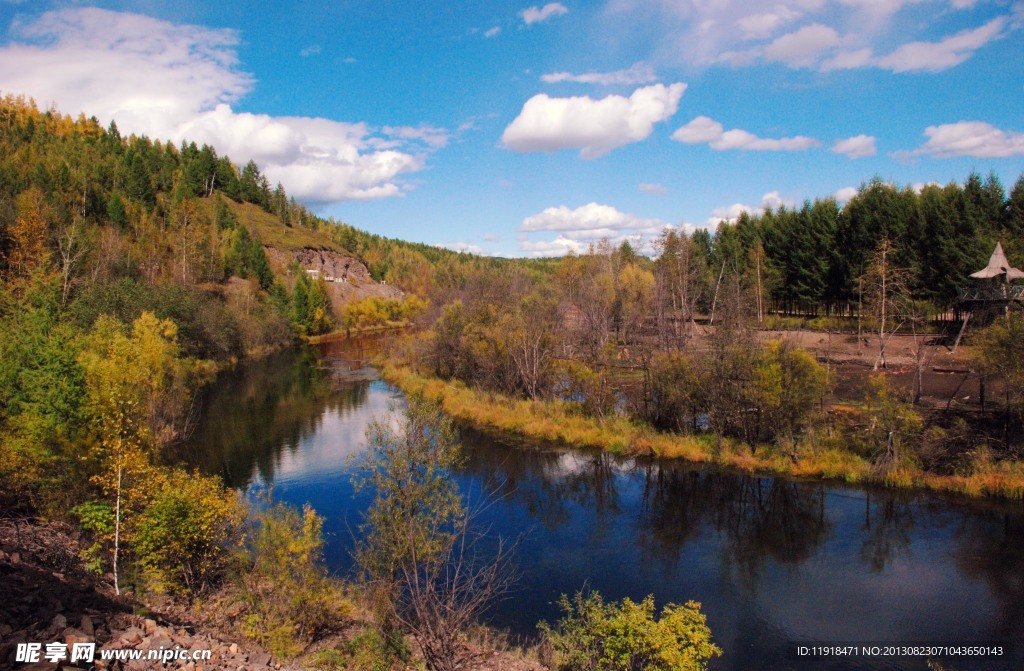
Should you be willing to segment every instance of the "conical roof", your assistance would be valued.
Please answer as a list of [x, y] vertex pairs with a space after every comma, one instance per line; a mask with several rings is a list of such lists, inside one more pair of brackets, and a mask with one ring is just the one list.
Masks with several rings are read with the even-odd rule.
[[985, 268], [970, 275], [971, 278], [987, 279], [997, 277], [1006, 273], [1006, 280], [1024, 279], [1024, 272], [1011, 266], [1001, 246], [1001, 242], [997, 242], [988, 264]]

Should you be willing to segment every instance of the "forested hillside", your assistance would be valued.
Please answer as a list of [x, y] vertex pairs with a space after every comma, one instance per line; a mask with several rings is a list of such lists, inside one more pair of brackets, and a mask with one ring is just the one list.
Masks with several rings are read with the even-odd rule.
[[[0, 469], [10, 480], [4, 494], [28, 506], [72, 505], [88, 493], [96, 465], [83, 445], [108, 440], [99, 424], [105, 411], [89, 400], [115, 381], [97, 376], [100, 370], [127, 376], [119, 380], [139, 440], [154, 449], [178, 439], [189, 429], [191, 395], [219, 364], [286, 343], [299, 334], [320, 334], [339, 327], [368, 326], [407, 319], [426, 305], [422, 299], [381, 298], [389, 292], [362, 292], [369, 297], [348, 306], [330, 298], [353, 295], [309, 275], [299, 260], [311, 257], [368, 266], [365, 282], [395, 285], [424, 297], [458, 286], [483, 270], [524, 262], [486, 259], [372, 235], [314, 214], [288, 197], [281, 185], [272, 186], [253, 161], [240, 167], [208, 146], [121, 135], [113, 122], [104, 129], [95, 119], [39, 110], [33, 101], [7, 94], [0, 102], [0, 329], [6, 336], [0, 344]], [[119, 357], [120, 370], [108, 364]]]

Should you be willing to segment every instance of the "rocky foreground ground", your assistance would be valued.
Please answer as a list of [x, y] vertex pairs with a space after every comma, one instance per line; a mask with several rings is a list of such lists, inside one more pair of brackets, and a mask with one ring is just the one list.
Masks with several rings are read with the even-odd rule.
[[[200, 614], [182, 604], [160, 599], [148, 605], [115, 593], [111, 576], [100, 576], [87, 571], [80, 556], [78, 532], [64, 523], [0, 519], [0, 669], [15, 669], [27, 671], [109, 669], [113, 671], [159, 669], [262, 671], [313, 668], [299, 661], [280, 660], [234, 633], [232, 621], [238, 612], [209, 605]], [[150, 650], [175, 651], [210, 651], [210, 660], [172, 659], [167, 661], [148, 659], [101, 660], [102, 650], [141, 651], [144, 658]], [[495, 653], [483, 655], [475, 671], [538, 671], [544, 667], [515, 655]], [[74, 644], [93, 643], [97, 644], [93, 662], [70, 661]], [[41, 643], [38, 662], [26, 662], [17, 660], [19, 644]], [[46, 660], [47, 644], [64, 644], [53, 648], [62, 658]]]

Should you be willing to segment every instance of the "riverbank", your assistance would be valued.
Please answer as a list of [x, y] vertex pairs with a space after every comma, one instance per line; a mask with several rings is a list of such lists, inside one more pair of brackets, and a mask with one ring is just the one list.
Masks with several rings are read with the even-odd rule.
[[411, 323], [407, 321], [404, 322], [390, 323], [383, 325], [356, 327], [345, 329], [337, 329], [324, 334], [311, 336], [301, 336], [302, 341], [311, 345], [317, 345], [350, 338], [354, 336], [377, 334], [393, 331], [401, 331], [410, 327]]
[[617, 454], [653, 456], [732, 468], [747, 473], [877, 484], [897, 488], [916, 488], [975, 497], [993, 497], [1019, 500], [1024, 499], [1024, 463], [976, 459], [969, 475], [939, 475], [906, 465], [880, 473], [868, 461], [845, 448], [842, 437], [835, 432], [809, 433], [789, 449], [784, 450], [775, 445], [753, 447], [731, 439], [720, 439], [709, 435], [693, 436], [664, 433], [620, 415], [602, 421], [579, 414], [575, 405], [558, 399], [539, 401], [512, 398], [499, 394], [472, 389], [461, 383], [424, 376], [407, 367], [388, 360], [380, 367], [383, 378], [408, 394], [419, 394], [440, 404], [447, 414], [478, 429], [504, 432], [532, 440], [550, 442], [575, 448], [595, 448]]
[[[274, 671], [303, 668], [272, 657], [269, 653], [230, 630], [199, 621], [187, 606], [166, 601], [160, 606], [115, 593], [111, 576], [101, 576], [87, 570], [82, 562], [78, 534], [66, 523], [6, 519], [0, 522], [0, 570], [5, 586], [5, 598], [0, 605], [0, 668], [14, 668], [19, 643], [40, 643], [44, 652], [50, 643], [64, 643], [69, 654], [74, 643], [96, 643], [94, 668], [84, 661], [71, 665], [69, 656], [65, 654], [63, 669], [92, 668], [145, 669], [166, 666], [162, 661], [147, 661], [150, 651], [181, 651], [180, 655], [166, 664], [167, 668], [236, 670], [243, 667], [251, 671]], [[27, 669], [58, 669], [58, 663], [49, 663], [41, 653], [37, 664], [21, 667]], [[117, 651], [124, 655], [124, 663], [101, 659], [102, 651]], [[196, 662], [185, 657], [186, 650], [189, 655], [209, 656]], [[135, 653], [141, 658], [128, 661]]]
[[[315, 641], [299, 658], [279, 658], [250, 640], [239, 630], [244, 624], [239, 617], [238, 594], [230, 583], [194, 601], [175, 600], [165, 596], [145, 600], [129, 594], [115, 594], [111, 575], [100, 575], [88, 570], [81, 558], [80, 533], [66, 523], [3, 518], [0, 522], [0, 570], [6, 595], [0, 606], [0, 668], [76, 671], [81, 668], [138, 670], [157, 668], [216, 671], [297, 671], [305, 669], [335, 670], [377, 668], [372, 649], [364, 649], [368, 622], [358, 617], [339, 624], [337, 634]], [[473, 671], [545, 671], [545, 667], [513, 650], [504, 650], [497, 636], [485, 639], [496, 646], [481, 650]], [[70, 653], [75, 643], [95, 643], [94, 661], [70, 663]], [[16, 659], [20, 643], [42, 643], [38, 662], [25, 664]], [[67, 645], [62, 663], [45, 660], [48, 643]], [[177, 652], [166, 661], [146, 658], [151, 654]], [[122, 662], [103, 659], [103, 652], [120, 654]]]

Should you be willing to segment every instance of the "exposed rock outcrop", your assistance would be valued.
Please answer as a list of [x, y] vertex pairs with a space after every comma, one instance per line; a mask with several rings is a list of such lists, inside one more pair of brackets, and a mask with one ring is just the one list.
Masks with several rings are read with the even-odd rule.
[[326, 281], [333, 305], [338, 308], [347, 303], [358, 301], [371, 296], [386, 298], [401, 298], [404, 294], [399, 288], [375, 281], [364, 264], [356, 257], [326, 249], [304, 248], [292, 252], [266, 247], [266, 252], [276, 273], [284, 274], [295, 260], [307, 271]]

